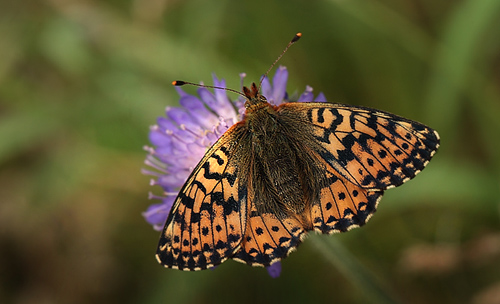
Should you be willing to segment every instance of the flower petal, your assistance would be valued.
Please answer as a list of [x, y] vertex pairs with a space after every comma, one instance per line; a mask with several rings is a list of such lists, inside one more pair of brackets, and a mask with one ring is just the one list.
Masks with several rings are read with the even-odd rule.
[[285, 66], [280, 66], [277, 70], [273, 78], [273, 85], [272, 96], [271, 98], [276, 106], [284, 102], [286, 92], [286, 88], [288, 77], [288, 72]]
[[203, 102], [199, 99], [194, 96], [190, 95], [186, 95], [181, 98], [179, 102], [181, 106], [185, 108], [192, 118], [204, 129], [209, 129], [218, 122], [218, 117], [213, 112], [209, 111]]
[[314, 100], [314, 96], [312, 92], [313, 90], [313, 88], [309, 86], [306, 86], [306, 90], [300, 96], [298, 100], [300, 102], [310, 102]]
[[[146, 211], [142, 213], [147, 222], [154, 226], [155, 230], [161, 230], [165, 222], [172, 207], [175, 196], [170, 196], [164, 198], [162, 203], [150, 205]], [[160, 227], [157, 229], [155, 228]]]
[[271, 102], [273, 92], [272, 91], [272, 87], [268, 77], [267, 76], [262, 80], [261, 89], [262, 95], [268, 99], [268, 102]]
[[268, 272], [269, 275], [273, 278], [277, 278], [280, 276], [282, 268], [281, 262], [277, 262], [267, 267], [266, 268]]
[[327, 100], [325, 96], [321, 91], [315, 99], [316, 102], [327, 102]]

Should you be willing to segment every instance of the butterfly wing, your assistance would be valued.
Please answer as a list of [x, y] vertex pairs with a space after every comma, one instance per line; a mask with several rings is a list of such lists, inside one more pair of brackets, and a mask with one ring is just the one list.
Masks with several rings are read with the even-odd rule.
[[383, 194], [383, 190], [371, 190], [360, 187], [344, 178], [331, 167], [327, 167], [326, 177], [327, 185], [320, 190], [320, 201], [315, 201], [311, 204], [310, 215], [309, 219], [314, 230], [323, 233], [327, 233], [344, 232], [360, 226], [364, 225], [375, 211], [380, 200]]
[[288, 218], [280, 219], [275, 215], [271, 213], [260, 213], [253, 209], [248, 220], [248, 224], [242, 245], [240, 249], [232, 259], [254, 266], [268, 266], [277, 261], [289, 255], [300, 243], [306, 231], [298, 220], [293, 218]]
[[206, 153], [203, 158], [193, 171], [180, 191], [167, 220], [160, 239], [156, 257], [160, 263], [166, 267], [184, 270], [201, 270], [220, 264], [238, 250], [247, 224], [247, 195], [246, 186], [241, 184], [238, 175], [238, 164], [235, 156], [237, 140], [244, 132], [238, 123], [227, 131]]
[[322, 164], [325, 169], [323, 179], [320, 185], [320, 199], [311, 201], [309, 221], [316, 231], [324, 233], [342, 232], [364, 224], [375, 211], [378, 203], [385, 189], [398, 186], [412, 178], [426, 166], [439, 146], [439, 136], [436, 131], [422, 124], [385, 112], [368, 108], [338, 104], [318, 103], [287, 103], [280, 106], [278, 110], [282, 119], [292, 121], [296, 129], [289, 135], [306, 133], [311, 136], [299, 139], [304, 143], [304, 150], [315, 157], [316, 161]]
[[280, 106], [280, 114], [287, 116], [301, 114], [300, 121], [304, 124], [303, 129], [307, 129], [313, 136], [316, 144], [314, 148], [320, 157], [347, 180], [363, 188], [370, 189], [385, 189], [398, 186], [412, 178], [426, 166], [439, 146], [439, 136], [437, 132], [422, 124], [385, 112], [373, 109], [339, 104], [317, 103], [288, 103]]

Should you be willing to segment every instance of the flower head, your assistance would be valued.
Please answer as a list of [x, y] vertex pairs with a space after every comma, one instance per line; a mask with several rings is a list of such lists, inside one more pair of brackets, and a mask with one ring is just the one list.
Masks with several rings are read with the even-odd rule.
[[[206, 88], [201, 87], [197, 91], [198, 96], [189, 95], [180, 88], [176, 87], [180, 97], [180, 107], [167, 107], [165, 116], [159, 117], [156, 125], [152, 126], [149, 135], [152, 147], [146, 145], [145, 150], [149, 153], [144, 163], [150, 168], [142, 172], [153, 177], [151, 184], [163, 187], [164, 195], [160, 196], [150, 194], [149, 198], [161, 201], [150, 206], [143, 214], [146, 220], [157, 230], [161, 230], [168, 216], [179, 190], [183, 185], [191, 172], [206, 152], [228, 128], [243, 118], [245, 98], [240, 97], [234, 100], [229, 99], [226, 91], [221, 89], [215, 89], [213, 94]], [[286, 91], [288, 72], [286, 68], [281, 65], [273, 77], [273, 85], [266, 77], [262, 82], [262, 93], [271, 104], [278, 105], [289, 101]], [[297, 101], [326, 101], [325, 96], [321, 93], [314, 99], [311, 87], [307, 86], [305, 91], [299, 96]], [[275, 263], [267, 269], [272, 277], [278, 277], [281, 270], [281, 263]], [[214, 86], [225, 88], [225, 81], [213, 76]]]

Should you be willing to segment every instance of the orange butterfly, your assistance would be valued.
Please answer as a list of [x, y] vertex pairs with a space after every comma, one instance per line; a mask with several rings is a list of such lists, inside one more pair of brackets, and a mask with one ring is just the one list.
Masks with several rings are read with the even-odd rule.
[[[274, 106], [268, 103], [254, 82], [250, 88], [243, 87], [243, 93], [246, 98], [244, 119], [229, 128], [207, 152], [192, 172], [176, 198], [161, 235], [156, 257], [165, 267], [186, 270], [198, 270], [210, 268], [230, 258], [254, 266], [268, 266], [288, 256], [300, 243], [308, 231], [313, 230], [322, 233], [344, 232], [365, 224], [374, 212], [385, 190], [402, 184], [412, 178], [426, 166], [439, 147], [439, 136], [437, 132], [422, 124], [383, 111], [357, 106], [313, 102], [307, 103], [292, 102]], [[173, 84], [181, 85], [186, 83], [178, 81]], [[298, 39], [299, 33], [291, 43]]]

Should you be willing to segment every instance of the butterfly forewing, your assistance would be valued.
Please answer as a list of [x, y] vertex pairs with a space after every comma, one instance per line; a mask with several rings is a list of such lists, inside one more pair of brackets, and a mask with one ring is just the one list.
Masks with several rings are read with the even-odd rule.
[[347, 180], [361, 187], [369, 189], [385, 189], [397, 186], [412, 178], [423, 169], [439, 147], [439, 138], [437, 132], [417, 122], [411, 121], [392, 114], [368, 108], [337, 104], [317, 103], [288, 103], [281, 106], [282, 115], [295, 115], [302, 112], [302, 122], [311, 127], [311, 131], [314, 138], [313, 142], [317, 150], [318, 155]]
[[207, 152], [204, 157], [193, 171], [175, 201], [160, 239], [157, 255], [158, 261], [166, 267], [184, 270], [196, 270], [205, 269], [220, 264], [238, 250], [246, 227], [247, 218], [246, 189], [245, 185], [241, 185], [238, 176], [238, 168], [235, 162], [235, 145], [239, 134], [237, 130], [239, 126], [235, 125], [232, 132], [226, 132]]

